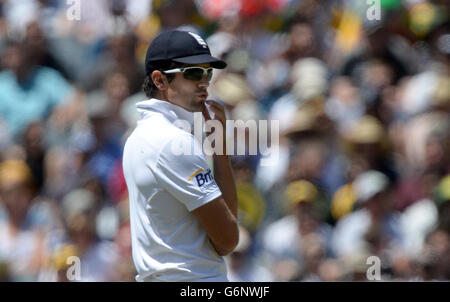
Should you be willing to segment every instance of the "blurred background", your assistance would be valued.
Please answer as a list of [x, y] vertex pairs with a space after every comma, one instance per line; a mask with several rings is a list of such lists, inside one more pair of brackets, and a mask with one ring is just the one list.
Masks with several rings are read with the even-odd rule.
[[67, 281], [68, 256], [80, 257], [82, 281], [134, 281], [135, 270], [132, 262], [127, 191], [122, 172], [121, 160], [123, 144], [138, 119], [135, 103], [146, 98], [141, 89], [144, 76], [143, 62], [148, 45], [159, 32], [175, 28], [196, 32], [207, 40], [213, 54], [228, 61], [228, 68], [215, 73], [209, 89], [210, 95], [225, 102], [230, 120], [280, 120], [279, 158], [275, 165], [261, 166], [262, 151], [256, 156], [234, 156], [232, 160], [238, 191], [241, 232], [239, 246], [226, 259], [231, 281], [367, 281], [368, 257], [378, 256], [382, 281], [450, 280], [450, 42], [448, 1], [442, 0], [380, 0], [381, 20], [369, 20], [367, 15], [372, 6], [361, 0], [86, 0], [68, 2], [63, 0], [0, 0], [0, 281]]

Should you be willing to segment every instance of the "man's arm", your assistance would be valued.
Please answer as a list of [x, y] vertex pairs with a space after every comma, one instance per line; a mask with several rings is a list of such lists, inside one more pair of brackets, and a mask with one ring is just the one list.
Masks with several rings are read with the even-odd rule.
[[219, 255], [224, 256], [233, 251], [239, 240], [239, 233], [237, 219], [231, 212], [222, 196], [214, 200], [192, 211], [192, 212], [197, 218], [209, 237], [211, 243]]
[[[226, 147], [226, 118], [225, 109], [219, 104], [213, 101], [208, 101], [210, 108], [214, 114], [214, 119], [219, 121], [222, 127], [222, 131], [223, 135], [222, 140], [222, 155], [215, 154], [213, 155], [214, 169], [214, 175], [216, 182], [221, 190], [225, 201], [232, 214], [233, 214], [237, 220], [238, 212], [238, 205], [236, 187], [233, 173], [229, 157], [226, 153], [227, 148]], [[204, 115], [206, 120], [210, 119], [209, 113], [206, 107], [204, 109]]]
[[[238, 205], [236, 187], [229, 157], [225, 154], [226, 146], [226, 137], [225, 130], [226, 120], [224, 108], [215, 102], [211, 104], [211, 108], [215, 114], [215, 119], [219, 120], [222, 125], [224, 134], [223, 141], [224, 155], [219, 155], [215, 154], [213, 157], [214, 165], [214, 178], [222, 193], [222, 196], [211, 202], [193, 211], [206, 231], [214, 247], [219, 255], [225, 255], [229, 253], [234, 249], [238, 242], [239, 236], [238, 223], [237, 219], [238, 213]], [[206, 120], [210, 119], [209, 115], [205, 108], [204, 114]]]
[[214, 175], [216, 182], [220, 189], [223, 195], [223, 197], [229, 209], [237, 220], [238, 214], [238, 205], [236, 187], [233, 173], [228, 155], [214, 155], [213, 159], [214, 165]]
[[225, 155], [214, 155], [214, 174], [216, 182], [222, 192], [222, 196], [205, 205], [198, 208], [192, 212], [196, 216], [200, 223], [206, 231], [217, 253], [222, 256], [226, 255], [233, 251], [239, 240], [239, 234], [237, 218], [237, 213], [238, 209], [236, 188], [229, 158]]

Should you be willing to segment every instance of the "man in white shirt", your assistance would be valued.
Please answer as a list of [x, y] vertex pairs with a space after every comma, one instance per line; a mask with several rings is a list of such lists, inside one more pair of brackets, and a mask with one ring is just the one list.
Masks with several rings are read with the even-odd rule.
[[[211, 56], [208, 46], [201, 37], [193, 33], [175, 30], [163, 32], [154, 39], [149, 47], [146, 57], [146, 69], [147, 77], [144, 83], [144, 91], [150, 99], [136, 104], [142, 118], [125, 143], [123, 161], [124, 173], [129, 193], [133, 259], [138, 273], [136, 281], [227, 281], [227, 273], [223, 256], [231, 252], [238, 243], [237, 202], [236, 189], [228, 155], [213, 155], [214, 177], [203, 152], [195, 152], [187, 155], [174, 152], [174, 146], [186, 145], [195, 146], [195, 150], [201, 150], [201, 143], [190, 133], [176, 126], [175, 121], [180, 120], [188, 121], [192, 127], [194, 112], [202, 112], [206, 120], [211, 119], [205, 103], [209, 104], [215, 120], [219, 121], [224, 132], [226, 119], [223, 107], [216, 103], [207, 100], [207, 91], [213, 68], [224, 69], [227, 63]], [[225, 133], [223, 143], [225, 151]]]

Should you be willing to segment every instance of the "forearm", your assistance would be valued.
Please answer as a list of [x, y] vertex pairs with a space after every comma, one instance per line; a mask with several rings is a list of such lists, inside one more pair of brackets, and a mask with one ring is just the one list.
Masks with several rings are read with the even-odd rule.
[[[222, 193], [222, 196], [231, 213], [237, 220], [238, 216], [238, 205], [236, 187], [230, 160], [226, 152], [227, 139], [226, 130], [226, 116], [224, 107], [216, 102], [208, 100], [207, 102], [210, 106], [210, 110], [214, 113], [215, 120], [219, 121], [222, 127], [222, 137], [223, 141], [222, 146], [222, 155], [215, 154], [213, 155], [214, 167], [214, 177]], [[211, 120], [211, 118], [208, 110], [205, 105], [203, 112], [206, 120]]]
[[231, 212], [237, 220], [238, 207], [237, 194], [235, 182], [230, 160], [227, 155], [214, 155], [214, 176], [217, 183], [222, 193], [222, 195], [228, 207]]

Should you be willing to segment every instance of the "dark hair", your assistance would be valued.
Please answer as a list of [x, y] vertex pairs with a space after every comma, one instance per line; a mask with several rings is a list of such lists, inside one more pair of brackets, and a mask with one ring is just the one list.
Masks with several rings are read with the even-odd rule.
[[[142, 89], [146, 96], [150, 98], [155, 97], [158, 90], [151, 77], [151, 71], [144, 79], [143, 86], [142, 84]], [[161, 62], [163, 63], [158, 63], [152, 71], [157, 70], [163, 71], [164, 70], [175, 68], [177, 67], [177, 64], [176, 64], [172, 62]], [[169, 83], [175, 78], [175, 74], [166, 74]]]

